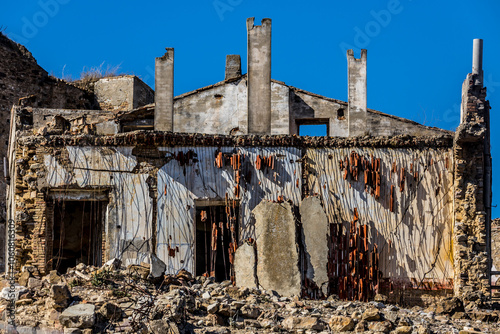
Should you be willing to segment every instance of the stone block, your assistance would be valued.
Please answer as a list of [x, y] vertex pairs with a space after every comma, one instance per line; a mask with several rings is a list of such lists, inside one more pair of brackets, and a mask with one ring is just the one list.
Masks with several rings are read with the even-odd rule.
[[308, 197], [303, 200], [300, 206], [300, 212], [303, 230], [303, 241], [306, 258], [307, 270], [306, 274], [307, 278], [315, 282], [325, 296], [327, 294], [328, 280], [327, 266], [328, 262], [328, 237], [329, 229], [327, 217], [321, 204], [319, 197]]
[[256, 269], [255, 246], [247, 243], [245, 243], [236, 249], [234, 260], [235, 280], [237, 287], [255, 288], [257, 287], [256, 280]]
[[74, 328], [81, 328], [79, 329], [88, 328], [92, 328], [95, 322], [95, 306], [92, 304], [78, 304], [68, 308], [62, 312], [59, 318], [60, 323], [65, 327]]
[[266, 201], [262, 201], [252, 212], [255, 218], [255, 228], [257, 252], [257, 276], [259, 285], [267, 289], [276, 291], [282, 296], [288, 297], [301, 294], [301, 279], [298, 267], [299, 256], [296, 241], [296, 226], [290, 203], [275, 203]]

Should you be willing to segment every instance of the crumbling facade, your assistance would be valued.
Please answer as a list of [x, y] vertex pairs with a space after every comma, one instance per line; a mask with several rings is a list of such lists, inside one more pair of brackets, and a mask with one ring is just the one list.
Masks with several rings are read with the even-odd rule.
[[[42, 275], [53, 269], [63, 270], [80, 262], [97, 265], [116, 257], [128, 265], [159, 259], [165, 263], [169, 274], [185, 269], [195, 275], [213, 276], [218, 280], [232, 279], [237, 285], [275, 290], [284, 296], [301, 295], [315, 298], [337, 293], [343, 299], [367, 300], [381, 292], [407, 291], [457, 295], [478, 289], [486, 293], [489, 289], [491, 178], [491, 158], [489, 154], [489, 109], [477, 64], [463, 85], [463, 119], [456, 133], [422, 125], [366, 108], [366, 49], [358, 60], [348, 51], [349, 102], [344, 102], [312, 94], [271, 79], [271, 20], [265, 19], [260, 27], [248, 19], [248, 74], [241, 74], [240, 56], [227, 56], [225, 81], [174, 98], [173, 93], [174, 50], [169, 48], [163, 57], [156, 59], [156, 92], [130, 76], [99, 80], [93, 87], [100, 110], [73, 111], [22, 105], [12, 108], [9, 154], [8, 216], [15, 221], [16, 271], [24, 267]], [[326, 124], [329, 136], [313, 138], [297, 136], [302, 124]]]

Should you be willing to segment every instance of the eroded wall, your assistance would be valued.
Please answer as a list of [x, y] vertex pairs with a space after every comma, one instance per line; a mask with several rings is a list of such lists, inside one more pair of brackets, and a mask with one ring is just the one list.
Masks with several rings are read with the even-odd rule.
[[[307, 149], [308, 163], [305, 168], [314, 171], [308, 174], [309, 194], [319, 194], [330, 224], [335, 223], [346, 225], [353, 219], [355, 207], [359, 214], [359, 224], [368, 225], [371, 243], [378, 246], [380, 257], [380, 267], [384, 278], [389, 278], [395, 287], [406, 288], [431, 288], [446, 287], [452, 290], [453, 282], [452, 229], [453, 219], [453, 157], [451, 148], [438, 149], [398, 148], [327, 148], [325, 149]], [[378, 198], [372, 184], [365, 185], [365, 171], [359, 162], [357, 181], [349, 170], [355, 167], [350, 165], [347, 172], [339, 166], [342, 160], [344, 165], [346, 157], [350, 160], [353, 152], [369, 161], [370, 166], [373, 159], [380, 159], [380, 185]], [[376, 175], [370, 170], [370, 179]]]
[[[377, 245], [380, 256], [380, 269], [385, 282], [394, 288], [447, 289], [453, 284], [453, 259], [451, 250], [453, 207], [453, 158], [450, 137], [419, 139], [408, 137], [351, 139], [282, 137], [182, 135], [144, 132], [136, 132], [111, 136], [30, 136], [19, 138], [16, 153], [15, 204], [20, 249], [25, 253], [19, 257], [19, 265], [36, 263], [42, 269], [50, 259], [50, 202], [48, 194], [55, 193], [68, 196], [69, 191], [90, 194], [95, 192], [108, 194], [109, 203], [106, 224], [105, 258], [123, 257], [126, 264], [143, 261], [148, 252], [155, 252], [167, 265], [168, 273], [175, 273], [182, 269], [195, 272], [196, 248], [194, 224], [197, 205], [236, 200], [239, 218], [238, 239], [239, 244], [250, 238], [259, 242], [252, 211], [263, 201], [289, 203], [296, 214], [305, 197], [316, 195], [321, 205], [314, 210], [324, 210], [325, 224], [323, 231], [328, 231], [332, 225], [344, 226], [353, 219], [354, 208], [359, 212], [359, 224], [368, 226], [370, 246]], [[298, 268], [302, 279], [308, 278], [323, 290], [325, 286], [324, 277], [313, 275], [311, 271], [324, 265], [324, 246], [315, 235], [298, 233], [296, 242], [300, 249], [308, 251], [309, 259], [301, 257]], [[358, 155], [358, 180], [345, 165], [346, 157], [354, 167], [353, 152]], [[364, 180], [365, 170], [378, 175], [378, 186]], [[381, 167], [376, 171], [364, 165], [378, 159]], [[227, 162], [236, 156], [240, 164], [238, 168]], [[304, 228], [310, 228], [307, 222], [288, 220], [290, 224], [303, 224]], [[320, 218], [313, 224], [322, 224]]]
[[149, 174], [139, 166], [137, 158], [131, 154], [133, 147], [85, 147], [71, 146], [58, 148], [29, 146], [17, 151], [16, 169], [17, 179], [15, 196], [18, 252], [17, 266], [33, 265], [42, 273], [52, 269], [52, 244], [51, 229], [53, 216], [52, 212], [53, 200], [83, 200], [102, 199], [103, 191], [107, 196], [108, 205], [103, 228], [106, 236], [103, 250], [104, 260], [116, 257], [123, 259], [125, 264], [139, 263], [145, 259], [152, 248], [152, 202], [148, 182]]

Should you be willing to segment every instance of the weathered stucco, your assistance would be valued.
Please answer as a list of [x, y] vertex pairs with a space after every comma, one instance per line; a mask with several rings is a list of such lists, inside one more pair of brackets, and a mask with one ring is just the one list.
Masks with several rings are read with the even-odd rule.
[[[369, 226], [371, 244], [377, 244], [380, 255], [380, 267], [384, 277], [391, 277], [394, 283], [408, 288], [422, 286], [422, 284], [452, 286], [453, 278], [452, 236], [453, 212], [453, 157], [451, 149], [408, 149], [386, 148], [375, 149], [367, 148], [344, 148], [340, 149], [308, 149], [307, 153], [310, 163], [304, 168], [315, 170], [307, 176], [310, 194], [320, 194], [329, 223], [345, 224], [352, 220], [354, 208], [359, 212], [359, 222]], [[349, 160], [352, 152], [369, 160], [381, 158], [380, 179], [380, 194], [378, 198], [372, 192], [372, 188], [366, 185], [364, 173], [360, 172], [357, 181], [350, 176], [345, 177], [345, 171], [338, 166], [347, 156]], [[391, 187], [394, 187], [392, 199], [393, 212], [391, 212]]]
[[[132, 154], [132, 147], [111, 147], [105, 148], [83, 147], [66, 147], [56, 155], [48, 153], [43, 157], [46, 170], [46, 180], [39, 180], [39, 184], [48, 189], [61, 189], [60, 198], [66, 199], [65, 188], [77, 188], [91, 192], [104, 188], [109, 190], [109, 201], [106, 218], [105, 229], [107, 236], [105, 258], [110, 259], [115, 257], [122, 258], [125, 264], [136, 264], [144, 261], [151, 250], [152, 228], [152, 199], [149, 194], [147, 180], [149, 176], [147, 173], [132, 173], [138, 164], [137, 159]], [[67, 160], [62, 164], [60, 158], [67, 154]]]

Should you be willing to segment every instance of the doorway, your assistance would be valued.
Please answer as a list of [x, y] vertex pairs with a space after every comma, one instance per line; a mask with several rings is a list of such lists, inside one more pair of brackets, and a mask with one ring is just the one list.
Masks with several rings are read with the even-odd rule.
[[103, 243], [103, 224], [108, 201], [103, 201], [54, 200], [54, 207], [53, 236], [53, 269], [57, 270], [62, 273], [66, 272], [68, 268], [75, 267], [77, 264], [82, 263], [99, 267], [102, 265]]
[[237, 246], [238, 216], [238, 206], [214, 205], [196, 205], [196, 276], [203, 275], [209, 277], [214, 277], [216, 281], [220, 282], [226, 280], [234, 279], [233, 257]]

